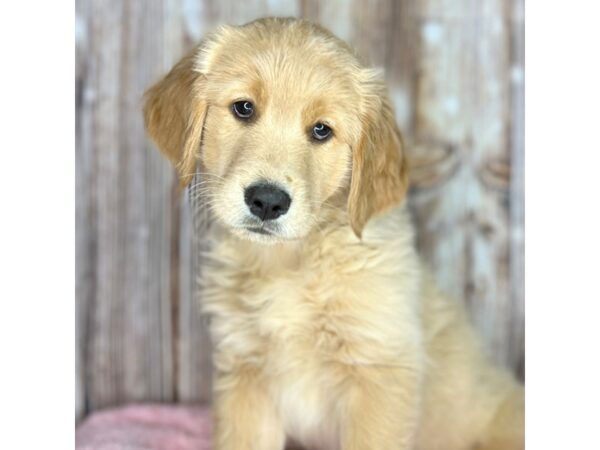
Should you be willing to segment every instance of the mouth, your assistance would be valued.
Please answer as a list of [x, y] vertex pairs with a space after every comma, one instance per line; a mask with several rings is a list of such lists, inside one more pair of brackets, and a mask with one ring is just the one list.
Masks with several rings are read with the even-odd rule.
[[273, 230], [265, 227], [266, 226], [247, 225], [240, 227], [232, 227], [231, 231], [235, 234], [244, 239], [249, 239], [249, 240], [266, 244], [274, 244], [286, 241], [295, 241], [301, 238], [299, 236], [289, 237], [281, 234], [277, 228]]
[[246, 229], [251, 232], [263, 235], [273, 235], [273, 233], [263, 228], [255, 227], [247, 227]]

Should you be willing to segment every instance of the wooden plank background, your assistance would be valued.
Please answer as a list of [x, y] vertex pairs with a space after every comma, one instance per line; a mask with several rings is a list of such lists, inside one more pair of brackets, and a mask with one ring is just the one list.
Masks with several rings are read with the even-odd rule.
[[92, 410], [131, 401], [208, 401], [210, 397], [210, 346], [199, 310], [194, 280], [200, 265], [193, 251], [190, 202], [176, 196], [174, 172], [144, 136], [141, 112], [141, 95], [208, 31], [220, 23], [240, 24], [265, 15], [305, 17], [320, 23], [354, 45], [374, 65], [384, 69], [397, 110], [397, 118], [408, 144], [413, 170], [410, 204], [418, 230], [418, 246], [443, 288], [459, 301], [464, 301], [495, 359], [522, 377], [524, 372], [523, 129], [523, 0], [361, 0], [343, 1], [291, 0], [287, 1], [147, 0], [76, 0], [76, 245], [77, 357], [76, 416], [78, 420]]

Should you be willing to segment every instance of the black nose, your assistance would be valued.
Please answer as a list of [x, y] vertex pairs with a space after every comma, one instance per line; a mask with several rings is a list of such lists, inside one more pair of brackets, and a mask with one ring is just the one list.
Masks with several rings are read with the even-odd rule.
[[244, 193], [245, 202], [248, 206], [252, 214], [264, 221], [275, 219], [282, 215], [286, 214], [291, 203], [291, 198], [287, 193], [273, 184], [265, 183], [261, 183], [252, 185], [245, 189], [245, 195]]

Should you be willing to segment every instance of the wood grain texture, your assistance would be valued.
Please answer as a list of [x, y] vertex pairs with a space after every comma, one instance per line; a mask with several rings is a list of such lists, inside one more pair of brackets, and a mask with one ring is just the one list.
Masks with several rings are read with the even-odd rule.
[[418, 231], [418, 247], [443, 288], [459, 301], [465, 301], [494, 358], [522, 376], [524, 368], [523, 225], [523, 0], [400, 0], [289, 0], [285, 1], [149, 0], [77, 0], [76, 5], [76, 248], [77, 354], [76, 418], [98, 408], [138, 400], [195, 402], [210, 400], [211, 373], [210, 346], [205, 321], [200, 314], [201, 291], [195, 283], [203, 261], [196, 250], [202, 246], [202, 219], [194, 216], [196, 198], [176, 195], [174, 172], [144, 135], [141, 114], [141, 94], [209, 31], [221, 23], [241, 24], [266, 15], [305, 17], [320, 23], [356, 47], [368, 62], [384, 70], [410, 156], [413, 188], [408, 199]]
[[524, 72], [525, 68], [524, 45], [524, 0], [514, 0], [507, 5], [510, 30], [510, 57], [511, 109], [509, 129], [510, 141], [510, 166], [511, 170], [509, 203], [510, 213], [510, 294], [506, 300], [510, 305], [509, 320], [509, 331], [507, 349], [510, 367], [523, 379], [525, 375], [525, 351], [524, 346], [525, 334], [525, 261], [524, 226], [525, 213], [524, 194], [525, 162], [524, 153], [524, 136], [525, 128], [524, 105]]
[[87, 347], [89, 326], [88, 322], [89, 310], [95, 286], [94, 272], [95, 232], [93, 225], [94, 212], [91, 200], [92, 176], [91, 127], [90, 102], [85, 89], [87, 83], [91, 82], [93, 76], [88, 70], [86, 55], [88, 51], [89, 40], [88, 36], [87, 23], [84, 18], [87, 14], [87, 2], [78, 0], [76, 4], [78, 13], [76, 20], [76, 150], [76, 269], [76, 380], [75, 411], [76, 419], [82, 417], [86, 410], [86, 377]]
[[477, 326], [496, 360], [506, 366], [514, 365], [509, 352], [509, 334], [512, 330], [510, 264], [511, 260], [509, 240], [510, 224], [511, 143], [509, 134], [511, 89], [510, 80], [510, 29], [504, 0], [456, 1], [429, 0], [420, 3], [421, 42], [418, 67], [419, 76], [416, 88], [412, 156], [417, 169], [413, 175], [417, 176], [411, 202], [419, 232], [419, 246], [426, 259], [433, 268], [442, 287], [457, 299], [464, 299]]
[[160, 32], [163, 18], [162, 7], [151, 13], [139, 2], [109, 2], [97, 1], [87, 3], [84, 16], [80, 18], [87, 31], [87, 46], [81, 57], [87, 75], [78, 87], [82, 101], [80, 121], [88, 127], [79, 142], [77, 159], [89, 158], [89, 170], [77, 176], [77, 190], [88, 194], [85, 204], [89, 209], [86, 225], [77, 227], [90, 235], [89, 242], [80, 245], [88, 251], [80, 257], [88, 263], [89, 292], [85, 301], [86, 329], [79, 334], [84, 336], [85, 409], [90, 410], [130, 400], [161, 400], [172, 399], [172, 363], [170, 317], [171, 294], [170, 289], [171, 265], [170, 257], [172, 201], [170, 193], [173, 182], [172, 172], [145, 139], [140, 113], [142, 90], [163, 68], [160, 64], [163, 37]]

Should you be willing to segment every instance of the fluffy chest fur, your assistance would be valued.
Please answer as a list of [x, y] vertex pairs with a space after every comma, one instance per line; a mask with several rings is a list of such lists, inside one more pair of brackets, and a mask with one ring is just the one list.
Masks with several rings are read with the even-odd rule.
[[364, 366], [416, 366], [422, 363], [413, 357], [423, 353], [414, 351], [421, 343], [418, 295], [419, 275], [417, 260], [412, 249], [412, 235], [405, 212], [400, 209], [375, 223], [360, 241], [349, 228], [331, 223], [306, 242], [264, 246], [221, 235], [210, 253], [211, 263], [204, 273], [203, 308], [211, 316], [211, 335], [215, 352], [215, 367], [222, 373], [237, 371], [241, 368], [251, 366], [260, 370], [288, 433], [305, 441], [308, 434], [320, 441], [329, 439], [319, 429], [327, 417], [337, 416], [331, 410], [338, 407], [335, 393], [344, 389], [353, 368]]

